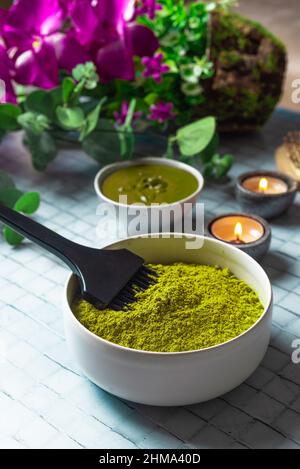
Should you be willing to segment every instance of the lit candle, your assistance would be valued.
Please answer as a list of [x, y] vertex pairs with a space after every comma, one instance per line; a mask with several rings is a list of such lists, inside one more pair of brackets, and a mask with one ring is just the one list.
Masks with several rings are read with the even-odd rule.
[[269, 183], [267, 179], [265, 178], [261, 178], [259, 182], [259, 192], [263, 192], [264, 193], [268, 190], [269, 186]]
[[233, 237], [232, 243], [236, 244], [240, 244], [244, 243], [243, 239], [242, 238], [243, 230], [243, 226], [241, 222], [237, 222], [235, 225], [234, 230], [234, 239]]
[[238, 214], [227, 214], [215, 218], [209, 223], [208, 230], [210, 235], [220, 240], [234, 245], [256, 258], [261, 258], [267, 251], [269, 247], [271, 236], [271, 232], [269, 227], [265, 220], [252, 215]]
[[244, 180], [242, 184], [245, 189], [258, 193], [270, 195], [271, 194], [280, 194], [288, 192], [288, 185], [281, 179], [276, 177], [266, 176], [253, 176]]
[[214, 236], [219, 239], [230, 243], [237, 244], [241, 244], [250, 243], [256, 241], [263, 236], [264, 232], [264, 228], [262, 224], [254, 218], [242, 215], [226, 215], [218, 218], [212, 223], [211, 227], [211, 231]]
[[289, 209], [294, 201], [297, 191], [298, 185], [292, 178], [284, 174], [274, 171], [251, 171], [240, 175], [237, 179], [235, 189], [237, 200], [244, 213], [249, 213], [258, 215], [266, 219], [274, 218], [282, 214]]

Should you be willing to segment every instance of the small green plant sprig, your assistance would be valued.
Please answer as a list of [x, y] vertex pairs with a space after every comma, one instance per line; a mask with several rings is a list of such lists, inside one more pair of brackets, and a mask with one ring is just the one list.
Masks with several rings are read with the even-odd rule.
[[164, 77], [161, 83], [153, 85], [153, 80], [146, 80], [140, 77], [140, 83], [146, 93], [145, 101], [151, 104], [159, 98], [167, 102], [171, 101], [178, 112], [176, 119], [176, 125], [183, 125], [190, 121], [195, 115], [195, 109], [201, 109], [201, 105], [206, 101], [206, 81], [213, 77], [215, 72], [213, 63], [210, 58], [211, 26], [211, 13], [216, 11], [223, 12], [229, 12], [232, 7], [236, 5], [237, 0], [218, 0], [206, 2], [201, 0], [189, 2], [182, 0], [159, 0], [160, 9], [156, 12], [155, 17], [151, 19], [145, 14], [136, 20], [153, 30], [160, 42], [160, 51], [163, 55], [165, 65], [169, 66], [169, 71]]
[[[126, 120], [121, 124], [117, 124], [112, 117], [115, 107], [116, 100], [107, 93], [107, 87], [98, 85], [98, 77], [94, 65], [89, 62], [78, 66], [73, 71], [72, 76], [65, 76], [62, 80], [62, 85], [49, 91], [39, 89], [32, 92], [17, 105], [7, 104], [0, 105], [0, 133], [23, 129], [24, 133], [24, 141], [31, 154], [33, 166], [38, 170], [45, 170], [50, 163], [55, 159], [58, 151], [57, 142], [62, 141], [81, 143], [83, 150], [96, 161], [103, 165], [113, 162], [117, 159], [131, 159], [134, 152], [136, 132], [144, 131], [148, 124], [139, 129], [135, 127], [134, 118], [136, 110], [143, 112], [143, 104], [140, 98], [130, 98]], [[169, 137], [168, 142], [167, 155], [172, 158], [175, 154], [175, 143], [177, 143], [181, 160], [193, 163], [193, 158], [198, 158], [202, 161], [205, 173], [207, 177], [219, 178], [225, 175], [232, 165], [232, 158], [227, 155], [221, 158], [218, 152], [218, 141], [216, 129], [216, 122], [214, 117], [208, 117], [182, 127], [177, 130], [176, 134]], [[158, 131], [162, 127], [157, 124]], [[123, 97], [123, 88], [121, 93]]]
[[[10, 208], [27, 215], [31, 215], [37, 211], [40, 204], [40, 195], [36, 192], [28, 192], [24, 193], [15, 186], [14, 182], [10, 176], [5, 172], [0, 170], [0, 203]], [[7, 243], [13, 246], [18, 246], [22, 241], [24, 236], [22, 236], [11, 229], [11, 228], [4, 226], [2, 232], [3, 230], [3, 236]]]
[[204, 177], [207, 179], [218, 179], [224, 177], [230, 169], [234, 160], [232, 155], [228, 154], [221, 156], [218, 151], [219, 144], [219, 140], [216, 128], [216, 121], [214, 117], [210, 116], [178, 129], [175, 135], [169, 137], [167, 152], [166, 156], [172, 158], [174, 154], [174, 148], [177, 144], [182, 160], [189, 163], [199, 159], [202, 164]]
[[[161, 10], [157, 11], [155, 18], [151, 20], [146, 15], [141, 17], [138, 21], [151, 28], [159, 39], [160, 47], [164, 57], [164, 63], [169, 66], [169, 72], [160, 85], [155, 85], [155, 93], [165, 101], [172, 101], [179, 111], [177, 121], [180, 126], [190, 120], [196, 106], [200, 106], [205, 101], [204, 90], [202, 83], [213, 76], [214, 72], [213, 64], [206, 53], [208, 42], [208, 33], [209, 11], [205, 2], [197, 1], [188, 3], [183, 0], [160, 0]], [[148, 93], [148, 100], [155, 99], [152, 83], [148, 81], [143, 85]]]

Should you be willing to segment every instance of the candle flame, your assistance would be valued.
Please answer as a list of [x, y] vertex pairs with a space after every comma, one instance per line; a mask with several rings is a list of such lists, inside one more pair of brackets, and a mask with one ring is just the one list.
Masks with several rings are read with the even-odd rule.
[[243, 228], [241, 223], [239, 222], [237, 222], [234, 229], [234, 235], [237, 241], [239, 241], [240, 240], [243, 233]]
[[268, 188], [268, 186], [269, 184], [267, 179], [265, 178], [261, 178], [259, 182], [259, 189], [261, 192], [265, 192]]

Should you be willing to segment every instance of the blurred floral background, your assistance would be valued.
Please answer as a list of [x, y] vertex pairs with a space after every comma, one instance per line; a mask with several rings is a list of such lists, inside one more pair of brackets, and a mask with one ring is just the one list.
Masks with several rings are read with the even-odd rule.
[[[22, 131], [24, 145], [28, 148], [34, 168], [39, 171], [46, 170], [59, 153], [62, 147], [75, 145], [99, 165], [156, 153], [143, 143], [152, 140], [160, 156], [179, 159], [190, 164], [199, 164], [205, 179], [225, 179], [234, 161], [233, 154], [220, 154], [219, 133], [242, 133], [261, 129], [271, 116], [277, 104], [298, 110], [299, 106], [292, 103], [292, 81], [300, 76], [300, 59], [296, 40], [299, 29], [298, 0], [269, 0], [263, 1], [227, 0], [18, 0], [14, 2], [0, 0], [0, 77], [5, 83], [4, 99], [0, 106], [0, 140], [15, 131]], [[12, 182], [5, 174], [3, 191], [0, 200], [18, 210], [18, 203], [24, 206], [23, 194], [12, 186]], [[31, 193], [24, 198], [31, 214], [38, 208], [39, 196]], [[20, 238], [12, 238], [10, 231], [7, 240], [12, 244], [20, 243]]]
[[[293, 80], [300, 77], [300, 52], [299, 41], [297, 40], [300, 30], [299, 0], [268, 0], [239, 0], [239, 7], [236, 9], [241, 13], [249, 17], [262, 22], [267, 27], [275, 34], [279, 36], [287, 46], [289, 58], [287, 75], [284, 92], [281, 103], [285, 107], [299, 111], [299, 106], [291, 102], [291, 84]], [[8, 8], [11, 4], [13, 0], [0, 0], [0, 7]]]

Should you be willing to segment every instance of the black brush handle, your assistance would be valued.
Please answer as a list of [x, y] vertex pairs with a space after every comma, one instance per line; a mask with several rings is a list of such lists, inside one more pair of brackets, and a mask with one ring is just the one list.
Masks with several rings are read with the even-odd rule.
[[22, 235], [58, 257], [68, 265], [74, 273], [79, 273], [76, 259], [78, 259], [78, 255], [85, 247], [71, 241], [65, 238], [30, 218], [1, 204], [0, 205], [0, 221]]

